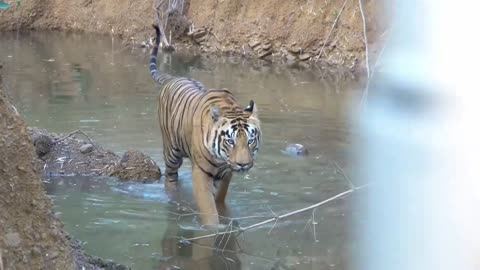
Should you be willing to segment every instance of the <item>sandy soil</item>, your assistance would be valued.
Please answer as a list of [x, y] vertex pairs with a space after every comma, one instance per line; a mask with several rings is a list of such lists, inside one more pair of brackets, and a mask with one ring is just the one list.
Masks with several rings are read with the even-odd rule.
[[40, 178], [37, 174], [33, 164], [34, 156], [34, 150], [25, 124], [14, 108], [5, 98], [0, 96], [0, 149], [2, 149], [0, 156], [0, 210], [0, 255], [2, 259], [4, 269], [74, 269], [74, 261], [69, 244], [62, 229], [62, 225], [51, 211], [51, 203], [45, 193]]
[[[63, 230], [63, 226], [53, 212], [51, 200], [47, 196], [38, 172], [39, 162], [37, 158], [39, 148], [32, 145], [31, 132], [19, 115], [15, 107], [10, 103], [2, 90], [0, 73], [0, 150], [0, 202], [0, 269], [72, 269], [99, 270], [103, 269], [124, 270], [129, 268], [118, 264], [85, 254], [80, 241], [72, 238]], [[56, 153], [50, 149], [49, 154]]]
[[[282, 0], [247, 1], [242, 0], [186, 0], [184, 7], [185, 17], [172, 15], [167, 31], [173, 30], [173, 36], [177, 38], [175, 45], [195, 48], [206, 53], [239, 54], [264, 59], [269, 61], [279, 59], [283, 61], [296, 62], [319, 63], [355, 69], [364, 66], [363, 22], [357, 1], [327, 0], [323, 1], [305, 0], [286, 1]], [[153, 36], [151, 25], [154, 21], [153, 1], [115, 0], [83, 0], [79, 1], [53, 0], [36, 1], [32, 0], [22, 0], [20, 7], [12, 7], [4, 11], [0, 11], [0, 31], [23, 29], [48, 29], [81, 31], [121, 35], [127, 43], [138, 45]], [[363, 9], [366, 17], [367, 35], [371, 49], [370, 54], [374, 56], [378, 49], [374, 43], [385, 31], [378, 1], [363, 0]]]

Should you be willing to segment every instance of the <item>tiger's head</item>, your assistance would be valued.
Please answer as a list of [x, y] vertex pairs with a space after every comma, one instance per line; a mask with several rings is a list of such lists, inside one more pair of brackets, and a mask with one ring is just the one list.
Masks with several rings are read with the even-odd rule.
[[212, 155], [217, 159], [225, 161], [233, 171], [247, 171], [253, 166], [255, 157], [259, 149], [261, 142], [261, 137], [260, 122], [257, 116], [257, 107], [251, 99], [247, 108], [238, 110], [229, 111], [225, 109], [223, 110], [215, 105], [212, 105], [210, 109], [210, 116], [212, 117], [213, 125], [206, 145]]

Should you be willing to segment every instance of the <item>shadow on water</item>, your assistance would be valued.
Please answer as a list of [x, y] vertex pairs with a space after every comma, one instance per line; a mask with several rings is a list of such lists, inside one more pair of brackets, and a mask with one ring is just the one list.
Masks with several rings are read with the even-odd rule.
[[[85, 249], [90, 253], [129, 265], [137, 269], [261, 269], [346, 269], [350, 258], [349, 252], [355, 245], [347, 230], [351, 210], [347, 200], [339, 200], [316, 210], [316, 228], [311, 225], [312, 212], [307, 212], [283, 221], [254, 229], [237, 236], [210, 238], [189, 245], [181, 244], [178, 239], [205, 234], [194, 213], [195, 207], [191, 193], [191, 166], [187, 160], [180, 171], [182, 186], [175, 192], [166, 192], [162, 183], [149, 184], [121, 183], [109, 178], [81, 177], [61, 177], [46, 179], [47, 192], [54, 199], [55, 209], [70, 233], [85, 242]], [[237, 57], [213, 58], [175, 54], [159, 56], [159, 69], [181, 76], [193, 77], [209, 88], [229, 88], [243, 105], [253, 98], [259, 107], [264, 141], [256, 164], [247, 174], [234, 176], [223, 215], [234, 218], [253, 216], [258, 218], [238, 219], [238, 225], [245, 227], [272, 216], [272, 211], [281, 214], [313, 204], [345, 190], [346, 185], [342, 175], [331, 163], [338, 162], [348, 174], [348, 157], [350, 150], [349, 109], [358, 92], [359, 78], [348, 73], [324, 71], [312, 72], [299, 68], [270, 65]], [[119, 154], [129, 149], [137, 149], [149, 155], [163, 168], [162, 144], [156, 117], [156, 89], [148, 74], [148, 56], [145, 52], [121, 47], [108, 36], [87, 35], [67, 33], [36, 32], [17, 35], [2, 32], [0, 58], [4, 63], [5, 75], [4, 80], [17, 107], [30, 125], [65, 133], [81, 128], [101, 144]], [[281, 153], [288, 143], [301, 143], [307, 147], [310, 154], [305, 157], [292, 157]], [[313, 238], [314, 231], [318, 241]]]

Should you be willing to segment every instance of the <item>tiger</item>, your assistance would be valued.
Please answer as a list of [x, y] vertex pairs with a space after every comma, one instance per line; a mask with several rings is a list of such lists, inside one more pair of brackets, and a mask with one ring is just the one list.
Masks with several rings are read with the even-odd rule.
[[181, 166], [184, 158], [190, 159], [192, 166], [192, 182], [194, 199], [201, 214], [201, 219], [204, 224], [218, 225], [219, 221], [216, 203], [224, 203], [233, 172], [245, 172], [252, 168], [262, 141], [262, 135], [257, 105], [252, 99], [245, 108], [240, 106], [232, 93], [226, 89], [207, 89], [199, 82], [190, 78], [178, 77], [165, 73], [161, 73], [157, 68], [157, 57], [161, 35], [158, 25], [153, 25], [156, 36], [154, 45], [151, 51], [149, 68], [151, 77], [160, 87], [157, 103], [158, 119], [162, 136], [165, 167], [165, 183], [178, 182], [178, 170]]

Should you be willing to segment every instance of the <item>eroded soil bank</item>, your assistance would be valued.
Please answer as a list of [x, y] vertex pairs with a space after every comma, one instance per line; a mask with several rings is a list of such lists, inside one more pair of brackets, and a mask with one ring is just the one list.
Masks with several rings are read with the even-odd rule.
[[52, 203], [46, 194], [36, 166], [36, 153], [28, 129], [15, 108], [8, 100], [2, 89], [0, 73], [0, 147], [1, 151], [0, 158], [0, 269], [84, 269], [88, 270], [111, 269], [129, 269], [124, 266], [87, 255], [83, 252], [81, 242], [72, 238], [63, 230], [63, 226], [52, 210]]
[[[239, 54], [267, 60], [278, 60], [290, 63], [301, 62], [308, 66], [315, 63], [325, 64], [354, 69], [364, 66], [365, 45], [363, 35], [363, 21], [358, 1], [329, 0], [325, 1], [299, 0], [293, 1], [275, 0], [255, 1], [233, 0], [224, 1], [212, 0], [184, 0], [184, 17], [173, 14], [167, 26], [167, 34], [172, 30], [176, 47], [192, 47], [207, 53], [216, 53]], [[127, 43], [140, 44], [153, 36], [151, 25], [154, 21], [153, 1], [115, 0], [78, 1], [56, 0], [37, 1], [33, 0], [23, 0], [19, 6], [13, 6], [6, 10], [0, 11], [0, 31], [23, 29], [45, 29], [81, 31], [121, 35]], [[366, 0], [362, 3], [371, 55], [375, 55], [378, 49], [375, 44], [384, 31], [380, 2]]]

